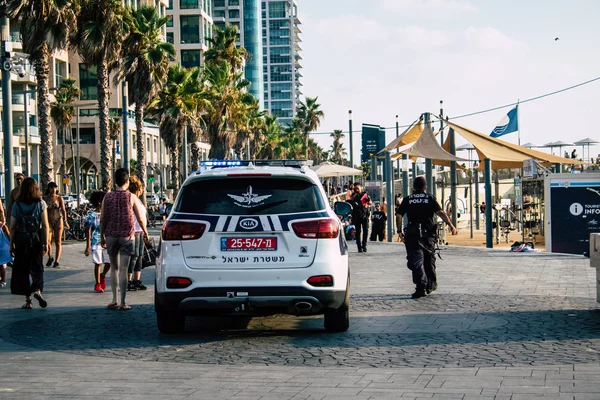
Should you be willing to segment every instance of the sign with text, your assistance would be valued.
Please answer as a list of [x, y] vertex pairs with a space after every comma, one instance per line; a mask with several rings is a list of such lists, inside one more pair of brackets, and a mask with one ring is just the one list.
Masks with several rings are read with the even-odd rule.
[[533, 178], [537, 176], [537, 172], [536, 163], [535, 159], [528, 159], [523, 161], [523, 177], [528, 178]]
[[362, 126], [362, 139], [361, 162], [369, 162], [371, 154], [375, 155], [385, 147], [385, 129], [378, 125], [364, 124]]

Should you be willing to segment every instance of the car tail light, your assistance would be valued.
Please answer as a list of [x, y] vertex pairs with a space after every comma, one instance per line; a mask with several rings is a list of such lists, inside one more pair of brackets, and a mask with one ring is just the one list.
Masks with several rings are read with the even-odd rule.
[[321, 275], [317, 276], [314, 276], [310, 277], [307, 281], [311, 286], [320, 287], [332, 287], [333, 285], [333, 277], [330, 275]]
[[166, 287], [169, 289], [178, 289], [185, 288], [191, 285], [192, 281], [188, 278], [182, 277], [168, 277]]
[[206, 225], [202, 223], [188, 222], [170, 221], [166, 221], [162, 229], [162, 240], [194, 240], [198, 239], [202, 236], [206, 229]]
[[325, 219], [297, 222], [292, 224], [292, 228], [297, 236], [301, 238], [314, 239], [330, 239], [337, 238], [339, 233], [339, 224], [336, 220], [329, 218]]

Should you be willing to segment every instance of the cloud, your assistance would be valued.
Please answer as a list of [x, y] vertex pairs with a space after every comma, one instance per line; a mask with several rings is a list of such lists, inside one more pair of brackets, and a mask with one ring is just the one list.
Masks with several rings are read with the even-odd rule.
[[379, 6], [386, 10], [405, 13], [415, 13], [413, 14], [428, 13], [430, 17], [432, 13], [439, 14], [454, 15], [467, 12], [473, 12], [477, 10], [471, 3], [465, 0], [379, 0]]
[[397, 29], [396, 33], [401, 42], [407, 47], [422, 49], [428, 49], [446, 46], [454, 40], [454, 36], [451, 33], [439, 30], [428, 30], [414, 26], [409, 26]]
[[524, 43], [510, 37], [495, 28], [489, 27], [478, 28], [470, 27], [465, 32], [464, 36], [468, 44], [474, 48], [479, 50], [486, 51], [515, 52], [523, 52], [528, 50], [528, 46]]
[[389, 30], [378, 21], [360, 16], [351, 15], [322, 19], [315, 23], [306, 24], [311, 30], [324, 36], [324, 39], [329, 39], [333, 37], [337, 40], [343, 37], [345, 41], [359, 41], [382, 40], [387, 38], [389, 34]]

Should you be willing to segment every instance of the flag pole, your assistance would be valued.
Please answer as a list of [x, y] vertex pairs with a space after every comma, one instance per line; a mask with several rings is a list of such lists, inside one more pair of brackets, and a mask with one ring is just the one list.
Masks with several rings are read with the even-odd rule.
[[520, 104], [520, 99], [518, 99], [517, 106], [517, 125], [518, 139], [518, 143], [519, 147], [521, 145], [520, 134], [520, 114], [518, 110], [519, 102]]

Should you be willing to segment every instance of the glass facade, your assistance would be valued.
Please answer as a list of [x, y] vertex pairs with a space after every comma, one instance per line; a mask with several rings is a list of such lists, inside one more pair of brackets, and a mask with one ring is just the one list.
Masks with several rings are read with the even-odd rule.
[[201, 64], [201, 55], [200, 50], [181, 50], [181, 65], [186, 68], [199, 67]]
[[244, 0], [244, 42], [243, 44], [249, 54], [245, 69], [245, 78], [251, 82], [249, 90], [252, 95], [258, 100], [258, 104], [262, 107], [264, 101], [263, 80], [263, 69], [262, 65], [263, 58], [261, 33], [262, 29], [261, 12], [261, 0]]
[[271, 2], [269, 5], [269, 17], [272, 18], [286, 18], [286, 16], [287, 2], [281, 1], [277, 2]]
[[97, 67], [94, 65], [89, 65], [81, 63], [79, 66], [79, 82], [80, 88], [82, 93], [80, 99], [83, 100], [98, 100], [97, 85]]
[[197, 9], [199, 8], [199, 4], [198, 0], [180, 0], [180, 9]]
[[201, 43], [200, 36], [200, 16], [180, 16], [180, 22], [181, 44], [188, 44]]

